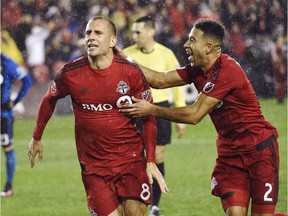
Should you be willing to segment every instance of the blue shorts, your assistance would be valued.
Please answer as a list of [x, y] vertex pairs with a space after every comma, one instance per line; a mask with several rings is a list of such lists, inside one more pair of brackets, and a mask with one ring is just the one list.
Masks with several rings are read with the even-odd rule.
[[12, 144], [13, 142], [13, 126], [14, 118], [2, 118], [1, 116], [1, 146], [8, 146]]

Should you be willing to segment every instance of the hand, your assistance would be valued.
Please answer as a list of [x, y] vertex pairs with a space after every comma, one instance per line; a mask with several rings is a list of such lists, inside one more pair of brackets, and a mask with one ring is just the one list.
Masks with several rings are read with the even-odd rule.
[[154, 105], [150, 103], [145, 100], [141, 100], [136, 98], [132, 96], [132, 100], [136, 103], [130, 104], [125, 104], [120, 106], [119, 108], [119, 112], [125, 115], [129, 115], [133, 117], [144, 117], [149, 115], [153, 115]]
[[148, 162], [147, 165], [146, 171], [149, 179], [150, 184], [152, 185], [153, 183], [153, 178], [155, 178], [158, 183], [162, 193], [167, 193], [169, 190], [162, 175], [158, 169], [155, 163]]
[[186, 130], [186, 124], [178, 123], [176, 123], [176, 131], [178, 135], [177, 138], [181, 138], [184, 134]]
[[35, 157], [38, 153], [38, 158], [40, 162], [43, 160], [43, 145], [41, 141], [42, 140], [37, 141], [32, 138], [31, 142], [30, 140], [28, 155], [31, 166], [31, 168], [33, 168], [35, 163], [34, 162]]
[[116, 46], [114, 46], [113, 49], [114, 54], [126, 59], [128, 56], [122, 51], [120, 47]]

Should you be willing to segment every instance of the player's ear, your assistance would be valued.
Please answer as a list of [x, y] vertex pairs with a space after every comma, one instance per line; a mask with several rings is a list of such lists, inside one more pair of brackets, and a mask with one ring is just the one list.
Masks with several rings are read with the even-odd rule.
[[111, 37], [110, 46], [111, 48], [116, 46], [117, 42], [117, 38], [114, 36]]
[[211, 43], [207, 43], [206, 46], [206, 54], [208, 54], [212, 52], [214, 48], [213, 44]]

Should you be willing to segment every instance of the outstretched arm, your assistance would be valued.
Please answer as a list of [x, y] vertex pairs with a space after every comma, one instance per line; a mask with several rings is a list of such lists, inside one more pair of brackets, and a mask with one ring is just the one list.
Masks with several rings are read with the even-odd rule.
[[130, 115], [133, 117], [141, 117], [149, 115], [154, 115], [175, 122], [181, 123], [196, 124], [200, 122], [219, 102], [219, 100], [215, 98], [210, 97], [200, 93], [196, 101], [191, 105], [185, 107], [177, 108], [169, 108], [157, 106], [135, 98], [132, 98], [135, 103], [131, 104], [126, 104], [120, 107], [119, 112], [120, 112], [126, 115]]
[[177, 69], [164, 72], [158, 72], [148, 68], [142, 65], [138, 64], [139, 66], [142, 70], [145, 76], [151, 87], [158, 89], [162, 89], [172, 87], [181, 86], [186, 84], [179, 75], [176, 70]]
[[167, 72], [161, 72], [155, 71], [146, 67], [142, 65], [141, 65], [130, 57], [127, 56], [120, 48], [116, 46], [116, 47], [113, 48], [113, 52], [117, 55], [127, 59], [130, 61], [135, 63], [139, 65], [145, 76], [145, 77], [150, 85], [150, 87], [152, 87], [156, 89], [162, 89], [172, 87], [185, 85], [186, 84], [181, 78], [178, 74], [175, 67], [175, 70], [165, 71]]

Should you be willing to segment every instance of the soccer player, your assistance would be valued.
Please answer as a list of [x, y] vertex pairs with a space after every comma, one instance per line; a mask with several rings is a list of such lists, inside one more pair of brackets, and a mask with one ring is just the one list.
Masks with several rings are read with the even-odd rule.
[[[5, 55], [1, 53], [1, 75], [0, 79], [1, 85], [1, 145], [6, 156], [6, 183], [4, 189], [1, 193], [1, 196], [4, 197], [11, 196], [13, 192], [12, 187], [16, 165], [16, 156], [13, 141], [13, 126], [14, 118], [13, 107], [22, 100], [29, 90], [32, 85], [32, 80], [29, 74], [25, 68], [19, 65], [11, 59]], [[16, 97], [14, 101], [11, 101], [12, 88], [14, 84], [17, 80], [22, 82], [22, 85], [18, 92]]]
[[[134, 59], [140, 64], [155, 70], [164, 71], [179, 67], [179, 63], [174, 54], [171, 50], [155, 41], [155, 21], [149, 16], [145, 16], [136, 20], [132, 25], [132, 36], [135, 44], [124, 49], [123, 52]], [[158, 168], [164, 177], [165, 174], [164, 169], [164, 159], [165, 145], [171, 143], [171, 122], [165, 119], [156, 117], [157, 129], [157, 138], [155, 159]], [[151, 88], [154, 104], [159, 106], [170, 107], [168, 100], [169, 98], [169, 89], [155, 89]], [[151, 209], [150, 216], [156, 216], [160, 215], [159, 210], [159, 204], [161, 196], [161, 191], [156, 181], [153, 184]], [[172, 89], [173, 100], [175, 107], [185, 107], [185, 102], [184, 91], [182, 87], [176, 87]], [[176, 129], [179, 137], [181, 137], [185, 131], [186, 124], [176, 124]]]
[[191, 63], [182, 68], [160, 73], [141, 66], [146, 77], [151, 86], [157, 88], [164, 88], [194, 83], [199, 93], [197, 100], [192, 105], [182, 108], [166, 108], [146, 103], [141, 100], [135, 99], [133, 104], [123, 106], [120, 112], [137, 117], [142, 117], [148, 115], [155, 115], [172, 121], [191, 124], [198, 124], [208, 113], [218, 133], [216, 144], [218, 155], [211, 178], [212, 194], [221, 198], [223, 209], [228, 216], [246, 216], [250, 199], [252, 199], [251, 216], [273, 216], [278, 196], [279, 153], [277, 139], [278, 135], [277, 130], [264, 118], [255, 92], [244, 71], [236, 61], [226, 54], [221, 54], [221, 46], [225, 33], [225, 28], [220, 22], [209, 19], [199, 19], [189, 33], [189, 37], [184, 46]]
[[113, 54], [113, 47], [117, 44], [116, 27], [108, 18], [97, 16], [90, 19], [86, 26], [85, 36], [87, 55], [66, 64], [58, 71], [55, 79], [52, 83], [42, 100], [39, 108], [36, 124], [30, 144], [28, 154], [31, 165], [33, 168], [35, 157], [38, 153], [41, 161], [43, 157], [43, 146], [41, 139], [44, 129], [53, 112], [58, 99], [69, 95], [72, 101], [75, 118], [75, 136], [77, 153], [82, 173], [82, 180], [86, 191], [88, 206], [91, 215], [106, 216], [119, 216], [123, 214], [127, 215], [142, 216], [146, 215], [147, 205], [151, 203], [151, 185], [154, 177], [158, 182], [162, 192], [166, 193], [168, 190], [164, 180], [155, 163], [156, 127], [155, 119], [152, 115], [143, 119], [144, 136], [137, 132], [134, 119], [120, 114], [117, 108], [122, 104], [132, 102], [130, 97], [140, 98], [152, 103], [152, 98], [149, 86], [139, 67]]

